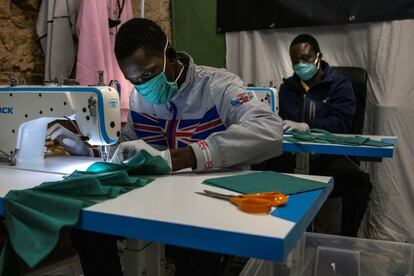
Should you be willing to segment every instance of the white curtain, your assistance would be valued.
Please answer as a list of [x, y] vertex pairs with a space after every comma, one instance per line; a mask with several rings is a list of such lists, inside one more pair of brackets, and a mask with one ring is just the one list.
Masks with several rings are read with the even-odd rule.
[[263, 86], [271, 81], [279, 87], [283, 78], [292, 74], [289, 50], [290, 43], [297, 34], [308, 33], [316, 37], [320, 45], [324, 60], [335, 66], [355, 66], [365, 68], [369, 75], [369, 89], [365, 131], [370, 134], [399, 136], [393, 159], [384, 159], [382, 163], [369, 163], [368, 167], [374, 187], [368, 209], [360, 229], [360, 235], [369, 238], [414, 242], [414, 148], [412, 144], [414, 140], [414, 20], [404, 20], [377, 23], [340, 26], [298, 28], [277, 30], [230, 33], [226, 34], [227, 51], [226, 58], [227, 68], [240, 76], [245, 82]]

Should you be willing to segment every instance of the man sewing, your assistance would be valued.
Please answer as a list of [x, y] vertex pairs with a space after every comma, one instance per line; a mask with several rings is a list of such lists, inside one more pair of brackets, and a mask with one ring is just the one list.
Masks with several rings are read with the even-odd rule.
[[[127, 124], [123, 130], [120, 144], [112, 159], [113, 162], [121, 162], [130, 155], [143, 149], [153, 154], [162, 156], [174, 171], [186, 168], [191, 168], [196, 171], [206, 171], [216, 168], [255, 164], [279, 155], [282, 149], [282, 121], [278, 116], [272, 113], [269, 107], [261, 103], [256, 97], [245, 90], [241, 78], [223, 69], [195, 65], [189, 54], [177, 52], [171, 47], [165, 34], [157, 24], [147, 19], [132, 19], [121, 27], [116, 37], [115, 54], [123, 74], [136, 88], [130, 99], [130, 112]], [[74, 243], [79, 253], [85, 275], [121, 275], [122, 271], [116, 249], [116, 239], [110, 236], [83, 231], [74, 231]], [[176, 275], [219, 275], [222, 255], [195, 250], [173, 247], [166, 247], [167, 254], [172, 254], [176, 264]], [[81, 142], [75, 135], [59, 126], [50, 129], [49, 136], [58, 141], [72, 154], [92, 156], [92, 151]], [[236, 100], [246, 95], [248, 100], [235, 105]]]
[[[293, 76], [283, 80], [279, 93], [279, 114], [283, 120], [283, 128], [285, 132], [296, 131], [306, 131], [312, 128], [324, 129], [333, 133], [348, 133], [351, 129], [353, 116], [355, 112], [355, 98], [351, 82], [343, 76], [339, 75], [322, 59], [323, 55], [315, 38], [307, 34], [303, 34], [296, 37], [290, 44], [290, 56], [294, 72]], [[310, 166], [310, 174], [319, 175], [334, 176], [334, 190], [329, 197], [342, 197], [341, 235], [356, 236], [361, 221], [367, 207], [372, 186], [369, 180], [369, 176], [348, 158], [329, 155], [311, 156]], [[291, 154], [284, 154], [265, 163], [265, 167], [260, 169], [273, 170], [292, 173], [295, 166], [295, 156]]]

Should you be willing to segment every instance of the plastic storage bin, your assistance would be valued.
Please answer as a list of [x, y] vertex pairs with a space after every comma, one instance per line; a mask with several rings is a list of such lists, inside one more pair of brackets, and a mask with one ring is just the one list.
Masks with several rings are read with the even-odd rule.
[[374, 276], [385, 275], [400, 276], [414, 275], [414, 245], [410, 244], [384, 241], [363, 239], [329, 235], [312, 233], [305, 233], [284, 263], [279, 263], [268, 261], [254, 259], [250, 259], [244, 268], [240, 275], [245, 276], [271, 276], [275, 275], [290, 276], [296, 275], [301, 276], [328, 276], [332, 275], [339, 276]]

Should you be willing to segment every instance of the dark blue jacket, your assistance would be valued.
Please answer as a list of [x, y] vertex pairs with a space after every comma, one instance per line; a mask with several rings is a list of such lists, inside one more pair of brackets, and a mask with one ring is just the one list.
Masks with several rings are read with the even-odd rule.
[[327, 130], [334, 133], [347, 133], [351, 130], [353, 116], [355, 112], [355, 98], [350, 80], [334, 72], [327, 62], [322, 61], [321, 65], [324, 72], [321, 80], [311, 85], [309, 91], [306, 93], [300, 82], [299, 77], [295, 74], [288, 79], [284, 79], [284, 83], [281, 85], [279, 93], [279, 115], [284, 120], [290, 120], [298, 122], [306, 122], [312, 128], [318, 128]]

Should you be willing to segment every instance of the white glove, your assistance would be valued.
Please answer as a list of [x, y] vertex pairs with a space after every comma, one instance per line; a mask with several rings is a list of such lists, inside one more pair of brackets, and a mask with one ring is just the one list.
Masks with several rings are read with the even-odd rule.
[[56, 141], [67, 150], [70, 154], [74, 155], [83, 156], [88, 156], [92, 157], [94, 156], [93, 152], [79, 137], [69, 130], [59, 124], [55, 124], [48, 129], [46, 137], [53, 141], [57, 140]]
[[284, 120], [283, 123], [283, 129], [284, 133], [285, 133], [293, 131], [305, 131], [309, 130], [309, 125], [305, 123], [296, 122], [289, 120]]
[[169, 150], [160, 151], [154, 148], [142, 140], [133, 140], [135, 141], [122, 142], [118, 147], [114, 153], [110, 161], [112, 163], [121, 163], [125, 160], [127, 160], [142, 150], [146, 150], [150, 155], [155, 156], [160, 156], [166, 161], [168, 165], [172, 168], [171, 154]]

